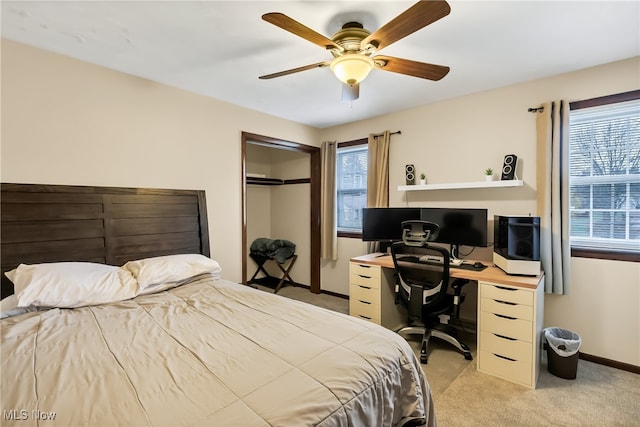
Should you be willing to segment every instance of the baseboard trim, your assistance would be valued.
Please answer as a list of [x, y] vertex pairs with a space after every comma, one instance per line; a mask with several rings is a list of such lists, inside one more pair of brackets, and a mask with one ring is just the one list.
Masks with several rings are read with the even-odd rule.
[[[349, 299], [349, 296], [334, 292], [320, 289], [320, 294], [325, 294], [347, 300]], [[310, 290], [310, 286], [304, 284], [298, 283], [296, 283], [295, 286], [305, 288]]]
[[344, 299], [349, 300], [349, 296], [330, 291], [322, 290], [321, 289], [321, 293], [336, 297]]
[[591, 362], [610, 367], [626, 371], [637, 374], [640, 374], [640, 366], [625, 363], [609, 359], [580, 352], [579, 355], [579, 359], [582, 359]]

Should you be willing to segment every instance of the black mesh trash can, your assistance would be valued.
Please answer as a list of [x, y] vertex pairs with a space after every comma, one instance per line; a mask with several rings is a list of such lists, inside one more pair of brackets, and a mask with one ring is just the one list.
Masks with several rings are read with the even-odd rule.
[[547, 353], [548, 371], [552, 374], [561, 378], [568, 379], [575, 379], [577, 375], [577, 370], [579, 355], [579, 349], [581, 345], [581, 339], [578, 334], [565, 329], [554, 327], [544, 329], [545, 338], [547, 345]]

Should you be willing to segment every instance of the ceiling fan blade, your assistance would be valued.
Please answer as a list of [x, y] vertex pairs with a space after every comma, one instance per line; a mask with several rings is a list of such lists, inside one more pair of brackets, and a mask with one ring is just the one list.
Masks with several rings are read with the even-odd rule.
[[420, 1], [362, 40], [360, 48], [365, 49], [368, 44], [374, 45], [377, 49], [381, 49], [442, 18], [448, 15], [451, 9], [448, 3], [444, 0], [422, 0]]
[[[448, 74], [450, 68], [446, 66], [425, 63], [404, 59], [387, 56], [379, 55], [373, 58], [376, 68], [383, 70], [412, 76], [425, 79], [437, 81], [441, 79]], [[378, 65], [381, 61], [385, 65]]]
[[342, 51], [342, 48], [330, 39], [322, 35], [298, 22], [287, 16], [281, 13], [275, 12], [262, 15], [262, 19], [287, 31], [305, 39], [325, 49], [337, 49]]
[[359, 97], [359, 84], [355, 84], [351, 85], [343, 83], [342, 88], [342, 102], [350, 102], [358, 99]]
[[326, 67], [330, 65], [331, 61], [324, 61], [326, 62], [321, 62], [291, 69], [279, 72], [261, 76], [259, 76], [259, 79], [270, 79], [287, 75], [316, 68], [321, 68]]

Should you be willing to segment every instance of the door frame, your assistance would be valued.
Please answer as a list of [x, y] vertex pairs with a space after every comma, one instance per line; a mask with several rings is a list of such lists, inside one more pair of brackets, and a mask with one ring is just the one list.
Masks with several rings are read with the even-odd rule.
[[321, 189], [321, 161], [320, 148], [242, 131], [241, 136], [241, 154], [242, 210], [242, 283], [247, 284], [247, 257], [248, 253], [247, 236], [247, 199], [246, 160], [247, 143], [267, 147], [310, 154], [310, 226], [310, 291], [317, 294], [321, 293], [320, 282], [320, 233]]

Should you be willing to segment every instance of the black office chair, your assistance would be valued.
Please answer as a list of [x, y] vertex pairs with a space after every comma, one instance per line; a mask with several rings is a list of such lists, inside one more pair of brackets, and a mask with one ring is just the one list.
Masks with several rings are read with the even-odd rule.
[[432, 335], [451, 344], [464, 354], [465, 360], [473, 360], [468, 346], [459, 340], [455, 329], [447, 324], [451, 317], [457, 318], [459, 314], [459, 306], [464, 299], [462, 288], [469, 280], [457, 279], [451, 285], [454, 295], [447, 293], [450, 279], [449, 273], [450, 257], [447, 250], [438, 246], [430, 245], [426, 242], [436, 238], [439, 228], [437, 224], [425, 221], [406, 221], [402, 223], [404, 241], [392, 243], [391, 251], [395, 268], [396, 286], [396, 304], [402, 302], [408, 309], [408, 325], [398, 330], [398, 334], [422, 334], [420, 357], [421, 362], [426, 364], [428, 359], [428, 344]]

